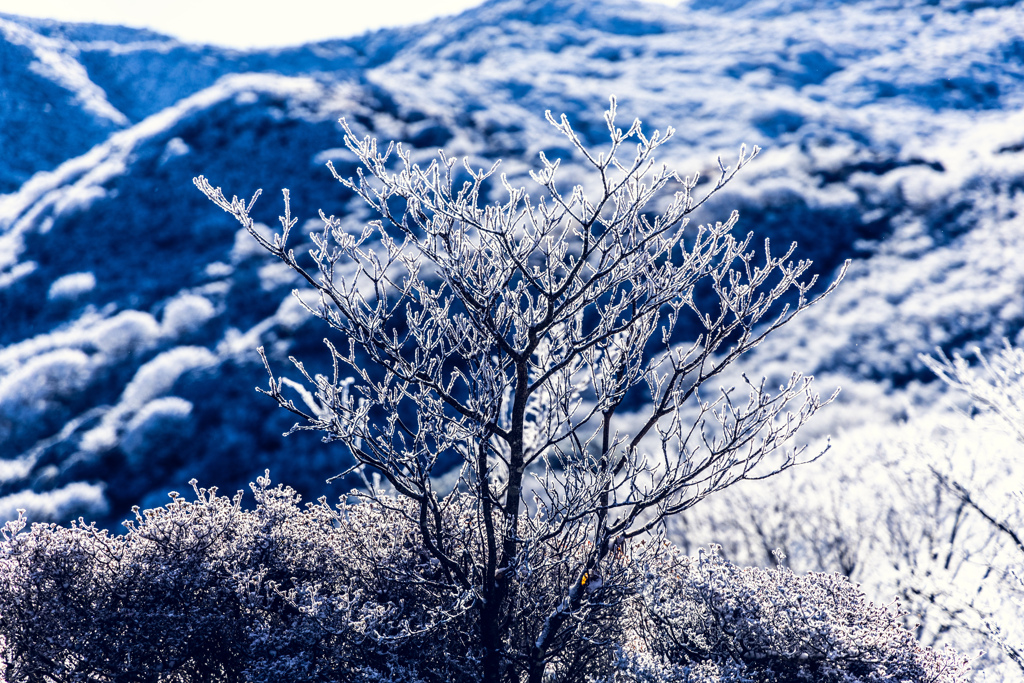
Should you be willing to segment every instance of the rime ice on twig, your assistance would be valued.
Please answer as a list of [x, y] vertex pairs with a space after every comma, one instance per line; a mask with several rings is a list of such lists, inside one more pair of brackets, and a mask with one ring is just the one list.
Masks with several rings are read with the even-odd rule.
[[[543, 191], [537, 200], [498, 173], [498, 163], [485, 170], [443, 155], [422, 167], [400, 143], [381, 150], [373, 137], [359, 138], [343, 119], [346, 145], [363, 165], [355, 178], [334, 177], [368, 203], [380, 218], [353, 235], [336, 217], [322, 215], [323, 229], [312, 234], [314, 271], [304, 266], [287, 245], [293, 219], [287, 190], [281, 233], [268, 240], [253, 228], [252, 201], [229, 200], [200, 175], [195, 185], [220, 207], [233, 214], [261, 245], [295, 270], [318, 294], [303, 304], [338, 333], [341, 343], [325, 340], [334, 367], [331, 376], [311, 375], [299, 361], [291, 359], [312, 391], [298, 391], [302, 406], [285, 395], [296, 383], [276, 377], [266, 356], [270, 396], [302, 419], [293, 429], [317, 430], [348, 447], [358, 465], [381, 474], [398, 494], [416, 502], [422, 539], [459, 596], [471, 589], [480, 599], [480, 628], [496, 637], [523, 616], [515, 577], [557, 568], [563, 578], [550, 607], [542, 608], [528, 647], [515, 656], [495, 649], [484, 655], [485, 679], [504, 666], [522, 667], [533, 682], [579, 623], [636, 590], [630, 573], [610, 550], [655, 531], [661, 520], [742, 479], [762, 478], [814, 457], [784, 446], [823, 402], [798, 372], [775, 392], [747, 378], [741, 392], [708, 384], [742, 355], [834, 287], [840, 277], [815, 298], [807, 261], [792, 261], [795, 244], [776, 254], [766, 239], [759, 255], [750, 236], [736, 238], [737, 212], [723, 222], [692, 227], [687, 218], [755, 156], [742, 149], [734, 167], [719, 161], [720, 175], [706, 195], [696, 196], [697, 176], [682, 178], [653, 159], [674, 131], [644, 133], [639, 119], [625, 131], [616, 126], [614, 98], [605, 118], [610, 144], [597, 154], [585, 146], [565, 116], [547, 119], [586, 161], [595, 176], [596, 196], [559, 183], [559, 162], [541, 155], [541, 168], [530, 175]], [[438, 462], [461, 462], [458, 491], [473, 497], [485, 546], [480, 556], [460, 557], [450, 551], [453, 530], [444, 524], [445, 499], [434, 490]], [[538, 550], [553, 539], [573, 550], [557, 561]], [[486, 201], [501, 189], [505, 199]]]

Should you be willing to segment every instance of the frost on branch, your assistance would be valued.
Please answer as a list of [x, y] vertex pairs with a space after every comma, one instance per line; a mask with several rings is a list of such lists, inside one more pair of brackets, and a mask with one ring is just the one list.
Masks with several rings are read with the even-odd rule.
[[[302, 303], [329, 327], [330, 376], [314, 373], [292, 358], [299, 380], [276, 376], [272, 360], [263, 355], [271, 379], [265, 392], [300, 419], [292, 430], [316, 430], [349, 448], [359, 473], [372, 472], [412, 508], [421, 541], [440, 571], [436, 589], [454, 613], [473, 595], [470, 619], [482, 637], [481, 679], [537, 683], [553, 665], [582, 680], [584, 651], [610, 653], [610, 642], [585, 636], [640, 594], [642, 580], [616, 563], [616, 551], [657, 530], [664, 519], [741, 480], [762, 478], [814, 458], [787, 443], [823, 403], [807, 378], [795, 372], [779, 389], [745, 378], [741, 389], [718, 386], [726, 368], [816, 300], [809, 262], [791, 260], [796, 246], [755, 248], [753, 234], [738, 238], [736, 212], [724, 222], [690, 227], [688, 217], [753, 158], [742, 149], [734, 168], [719, 162], [720, 174], [701, 196], [697, 176], [683, 177], [654, 160], [674, 131], [645, 133], [638, 119], [625, 131], [616, 126], [615, 99], [605, 116], [610, 140], [605, 150], [588, 150], [565, 117], [546, 116], [592, 173], [585, 186], [560, 182], [559, 161], [540, 155], [541, 168], [530, 174], [538, 195], [516, 186], [494, 165], [485, 170], [443, 154], [423, 166], [400, 144], [381, 149], [373, 137], [360, 138], [343, 119], [346, 145], [362, 164], [355, 178], [335, 177], [379, 216], [359, 231], [321, 212], [322, 229], [310, 235], [313, 247], [300, 259], [288, 245], [295, 219], [286, 190], [281, 233], [268, 237], [255, 228], [252, 200], [229, 199], [200, 175], [195, 185], [314, 289]], [[456, 552], [463, 530], [445, 514], [456, 498], [472, 510], [469, 523], [481, 544], [475, 551]], [[437, 491], [434, 482], [456, 462], [455, 492]], [[392, 506], [372, 484], [361, 494], [368, 505]], [[549, 582], [544, 601], [526, 598], [538, 576]]]
[[[1001, 649], [1020, 672], [1024, 674], [1024, 630], [1020, 619], [1024, 581], [1024, 490], [1017, 490], [1011, 501], [1003, 500], [1002, 505], [983, 486], [932, 466], [931, 471], [942, 488], [951, 493], [961, 506], [978, 514], [994, 537], [995, 541], [982, 560], [967, 554], [973, 563], [985, 566], [984, 579], [996, 586], [996, 595], [1002, 598], [990, 613], [978, 609], [984, 620], [981, 632]], [[1024, 440], [1024, 349], [1013, 346], [1004, 339], [1004, 348], [996, 355], [985, 355], [979, 347], [974, 349], [981, 367], [973, 367], [959, 354], [951, 360], [939, 349], [938, 357], [920, 356], [925, 365], [949, 386], [970, 398], [973, 407], [982, 414], [989, 413], [998, 417], [998, 424], [1015, 439], [1017, 448]]]

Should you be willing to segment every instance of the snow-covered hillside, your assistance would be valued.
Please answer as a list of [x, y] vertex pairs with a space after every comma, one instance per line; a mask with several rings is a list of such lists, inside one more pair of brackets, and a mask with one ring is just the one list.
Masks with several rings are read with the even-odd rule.
[[846, 257], [856, 260], [846, 281], [831, 298], [763, 345], [743, 369], [752, 375], [799, 370], [818, 375], [824, 393], [841, 383], [849, 389], [819, 431], [890, 419], [902, 406], [935, 394], [917, 353], [1017, 338], [1024, 324], [1021, 210], [1024, 160], [1024, 8], [1008, 2], [693, 2], [674, 8], [616, 0], [493, 0], [448, 21], [284, 50], [241, 52], [185, 44], [146, 31], [0, 17], [0, 306], [0, 518], [27, 507], [31, 518], [63, 520], [81, 513], [113, 523], [133, 504], [156, 505], [191, 478], [234, 491], [266, 469], [307, 495], [340, 494], [322, 481], [346, 466], [340, 452], [302, 435], [281, 439], [291, 420], [252, 388], [266, 382], [254, 348], [263, 343], [277, 364], [293, 353], [312, 363], [322, 356], [322, 332], [288, 295], [297, 282], [190, 185], [198, 173], [239, 196], [264, 188], [260, 220], [275, 226], [281, 187], [291, 188], [293, 209], [304, 222], [324, 213], [360, 217], [363, 210], [323, 167], [331, 159], [342, 174], [353, 171], [335, 119], [344, 115], [361, 132], [408, 142], [425, 159], [438, 148], [479, 159], [502, 158], [512, 181], [526, 185], [538, 152], [568, 157], [543, 112], [565, 113], [592, 144], [601, 142], [608, 96], [618, 96], [620, 116], [678, 130], [663, 160], [684, 173], [711, 173], [720, 154], [728, 164], [742, 143], [764, 147], [763, 155], [703, 211], [702, 221], [741, 211], [741, 227], [780, 245], [796, 240], [826, 279]]

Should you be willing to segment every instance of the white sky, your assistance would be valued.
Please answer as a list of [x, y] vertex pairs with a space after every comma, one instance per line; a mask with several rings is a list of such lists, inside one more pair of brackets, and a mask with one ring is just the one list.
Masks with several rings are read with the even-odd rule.
[[[266, 47], [292, 45], [319, 40], [357, 35], [371, 29], [419, 23], [441, 15], [458, 13], [468, 8], [482, 4], [483, 0], [282, 0], [274, 2], [255, 0], [0, 0], [0, 12], [68, 21], [113, 24], [152, 29], [188, 42], [208, 43], [240, 48]], [[674, 5], [678, 0], [645, 0]]]

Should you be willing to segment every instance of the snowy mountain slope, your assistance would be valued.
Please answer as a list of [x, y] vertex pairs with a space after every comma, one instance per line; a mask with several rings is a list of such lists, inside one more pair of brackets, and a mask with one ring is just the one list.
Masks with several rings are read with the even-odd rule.
[[[549, 127], [535, 113], [547, 109], [564, 113], [596, 143], [605, 135], [600, 115], [611, 93], [619, 98], [620, 110], [657, 127], [676, 126], [678, 142], [669, 161], [684, 169], [710, 170], [718, 153], [730, 160], [740, 142], [759, 145], [783, 162], [762, 162], [739, 180], [749, 187], [726, 195], [717, 206], [719, 213], [735, 200], [754, 211], [746, 225], [783, 241], [796, 238], [805, 254], [829, 271], [846, 256], [859, 255], [858, 240], [875, 240], [892, 232], [890, 197], [851, 192], [847, 182], [851, 174], [881, 176], [906, 165], [942, 172], [931, 147], [952, 142], [978, 127], [1005, 127], [1005, 116], [1019, 106], [1024, 70], [1017, 54], [1024, 29], [1024, 16], [1018, 8], [967, 13], [897, 8], [869, 2], [769, 16], [722, 14], [660, 7], [570, 2], [540, 3], [494, 2], [468, 13], [406, 48], [388, 63], [368, 72], [367, 79], [392, 89], [401, 107], [468, 117], [468, 126], [486, 134], [486, 154], [531, 160], [551, 140]], [[750, 191], [751, 176], [767, 163], [772, 167], [763, 191]], [[601, 21], [619, 26], [618, 32], [604, 29]]]
[[187, 96], [213, 84], [220, 77], [227, 74], [257, 72], [291, 76], [313, 75], [329, 81], [357, 79], [363, 68], [388, 57], [377, 54], [381, 48], [373, 43], [373, 33], [355, 40], [339, 40], [268, 51], [241, 51], [202, 45], [184, 44], [174, 40], [133, 40], [129, 41], [81, 40], [75, 43], [81, 51], [80, 59], [94, 81], [103, 87], [133, 121], [138, 121]]
[[[1015, 4], [850, 2], [700, 4], [671, 8], [616, 0], [494, 0], [447, 21], [286, 50], [247, 53], [190, 45], [130, 29], [5, 20], [5, 54], [20, 55], [3, 83], [4, 93], [29, 90], [41, 79], [23, 42], [59, 55], [80, 90], [52, 84], [53, 98], [71, 116], [83, 111], [104, 124], [75, 131], [77, 148], [39, 120], [39, 173], [0, 201], [0, 517], [27, 506], [40, 518], [62, 519], [83, 510], [112, 522], [133, 503], [153, 504], [191, 478], [238, 489], [265, 467], [307, 495], [324, 493], [323, 479], [344, 467], [336, 451], [300, 437], [279, 438], [291, 421], [251, 388], [266, 383], [252, 348], [265, 343], [279, 367], [290, 352], [316, 364], [322, 329], [308, 323], [288, 294], [295, 283], [190, 186], [200, 172], [231, 195], [265, 189], [259, 219], [275, 226], [281, 187], [289, 187], [300, 220], [315, 219], [318, 209], [359, 220], [366, 217], [321, 165], [331, 158], [342, 174], [353, 169], [334, 119], [344, 114], [361, 132], [408, 142], [426, 160], [437, 147], [483, 160], [501, 157], [512, 181], [532, 187], [527, 175], [539, 151], [564, 158], [565, 180], [583, 179], [581, 167], [543, 118], [544, 109], [566, 114], [593, 144], [601, 144], [608, 95], [617, 94], [622, 121], [638, 115], [650, 126], [676, 126], [677, 134], [662, 160], [684, 172], [712, 176], [718, 154], [729, 164], [741, 142], [766, 149], [699, 217], [709, 221], [740, 208], [741, 227], [782, 246], [795, 239], [825, 278], [847, 257], [858, 260], [839, 292], [763, 345], [742, 369], [755, 376], [800, 370], [818, 374], [825, 390], [842, 382], [850, 402], [828, 422], [832, 427], [884, 419], [927, 379], [916, 353], [1017, 336], [1024, 325], [1023, 277], [1014, 257], [1024, 236], [1019, 216], [1024, 176], [1024, 10]], [[3, 155], [0, 177], [27, 178], [25, 151]]]
[[104, 92], [90, 80], [73, 47], [64, 42], [44, 37], [0, 16], [0, 158], [0, 194], [15, 190], [35, 172], [51, 168], [65, 159], [83, 153], [114, 131], [127, 125], [129, 119], [108, 101]]
[[[326, 88], [307, 78], [237, 74], [112, 137], [86, 154], [34, 179], [3, 202], [3, 252], [9, 259], [0, 300], [4, 323], [0, 331], [0, 439], [4, 457], [18, 464], [0, 483], [3, 494], [30, 487], [59, 490], [80, 479], [103, 481], [118, 513], [150, 488], [162, 488], [177, 469], [228, 473], [222, 480], [238, 479], [230, 472], [275, 465], [283, 458], [280, 435], [290, 424], [264, 401], [254, 405], [251, 387], [264, 381], [254, 350], [257, 343], [272, 343], [279, 326], [289, 338], [306, 319], [288, 295], [294, 281], [255, 252], [228, 217], [212, 211], [190, 182], [200, 171], [234, 186], [294, 186], [295, 206], [314, 216], [317, 207], [340, 213], [345, 205], [322, 202], [337, 192], [337, 183], [312, 160], [337, 140], [336, 116], [366, 109], [356, 98], [367, 95], [353, 88]], [[295, 463], [297, 479], [321, 481], [335, 472], [339, 464]], [[315, 331], [299, 337], [320, 350]], [[262, 161], [259, 170], [238, 161], [255, 157]], [[267, 222], [274, 222], [276, 208], [268, 201]], [[50, 438], [73, 424], [56, 442]]]
[[233, 73], [266, 73], [282, 75], [321, 75], [329, 81], [357, 79], [363, 70], [387, 61], [406, 43], [423, 30], [431, 30], [432, 22], [424, 28], [403, 28], [386, 31], [374, 31], [358, 37], [263, 51], [248, 51], [185, 43], [153, 31], [95, 24], [78, 24], [0, 14], [23, 31], [28, 29], [37, 34], [37, 42], [43, 42], [74, 56], [89, 78], [131, 122], [135, 123], [211, 85], [222, 76]]
[[[562, 2], [522, 4], [496, 2], [454, 20], [437, 36], [426, 36], [367, 77], [395, 88], [400, 106], [466, 111], [479, 129], [495, 132], [488, 140], [489, 154], [520, 153], [529, 160], [549, 140], [545, 125], [529, 112], [547, 108], [565, 112], [597, 142], [602, 135], [599, 112], [609, 91], [618, 95], [621, 110], [657, 125], [672, 123], [678, 127], [675, 165], [705, 170], [716, 153], [729, 159], [738, 141], [762, 145], [767, 151], [710, 206], [706, 218], [740, 207], [742, 227], [782, 244], [799, 241], [799, 256], [812, 258], [826, 276], [843, 258], [879, 255], [857, 266], [851, 281], [810, 321], [837, 308], [862, 314], [843, 316], [845, 335], [832, 356], [804, 357], [799, 367], [809, 372], [832, 371], [878, 381], [904, 382], [922, 373], [915, 354], [937, 345], [956, 346], [969, 340], [1016, 335], [1024, 320], [1011, 304], [1019, 292], [1010, 248], [995, 253], [995, 244], [1015, 243], [1020, 228], [1017, 205], [1022, 179], [1022, 124], [1024, 12], [1017, 6], [964, 9], [871, 2], [811, 6], [794, 14], [777, 11], [777, 3], [747, 3], [735, 13], [644, 7], [645, 23], [621, 22], [619, 31], [604, 30], [605, 13], [626, 5]], [[781, 356], [796, 342], [782, 334], [771, 355]], [[962, 297], [970, 279], [986, 296]], [[885, 307], [866, 294], [880, 291]], [[994, 288], [990, 277], [1007, 278]]]
[[230, 73], [266, 72], [287, 75], [326, 72], [349, 75], [359, 69], [360, 53], [343, 41], [269, 52], [248, 53], [211, 46], [189, 45], [151, 31], [89, 24], [72, 24], [0, 14], [5, 69], [0, 74], [0, 91], [6, 104], [0, 115], [4, 155], [0, 171], [0, 192], [14, 190], [35, 171], [52, 169], [57, 163], [76, 156], [106, 138], [112, 131], [138, 122], [207, 87]]

